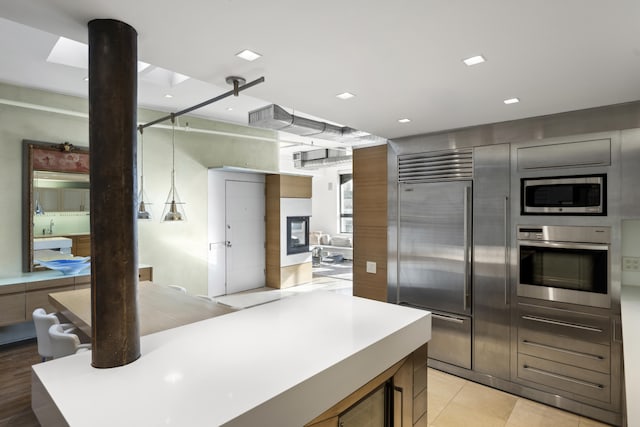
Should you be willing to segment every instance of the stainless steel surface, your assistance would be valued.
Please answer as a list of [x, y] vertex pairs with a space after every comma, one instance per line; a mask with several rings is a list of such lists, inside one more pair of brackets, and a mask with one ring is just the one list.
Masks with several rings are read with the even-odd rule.
[[[585, 226], [604, 226], [610, 228], [610, 277], [609, 290], [611, 305], [609, 309], [560, 303], [551, 301], [539, 303], [552, 307], [578, 307], [581, 311], [602, 313], [614, 319], [620, 314], [621, 250], [621, 219], [637, 218], [640, 180], [640, 102], [615, 106], [487, 125], [392, 140], [388, 144], [388, 299], [397, 303], [399, 278], [398, 261], [398, 243], [399, 235], [398, 220], [399, 198], [398, 177], [398, 156], [472, 147], [485, 148], [504, 143], [510, 147], [510, 191], [508, 236], [498, 232], [501, 239], [506, 237], [510, 248], [517, 248], [516, 225], [530, 223], [532, 218], [520, 215], [520, 180], [524, 177], [543, 177], [549, 175], [549, 170], [543, 168], [518, 172], [516, 149], [525, 147], [607, 139], [611, 141], [611, 166], [594, 166], [563, 168], [561, 175], [607, 174], [607, 216], [580, 216], [579, 223]], [[610, 348], [610, 376], [611, 398], [609, 402], [588, 398], [535, 382], [518, 381], [518, 310], [512, 308], [506, 336], [511, 336], [510, 378], [502, 378], [475, 370], [470, 370], [431, 358], [428, 365], [456, 375], [525, 397], [615, 425], [623, 423], [621, 386], [622, 344], [613, 339]], [[474, 230], [473, 312], [475, 330], [479, 304], [475, 299], [479, 297], [477, 273], [479, 267], [478, 256], [482, 253], [497, 259], [496, 247], [483, 253]], [[513, 305], [518, 301], [539, 301], [516, 296], [517, 276], [516, 250], [509, 253], [500, 252], [508, 261], [509, 296]], [[576, 226], [576, 217], [550, 215], [535, 218], [540, 225]], [[481, 210], [478, 205], [477, 168], [474, 164], [474, 227], [479, 226], [476, 217]], [[505, 262], [488, 261], [483, 268], [501, 268]], [[504, 289], [501, 285], [500, 300], [504, 304]], [[476, 361], [478, 353], [474, 353], [474, 365]], [[474, 152], [474, 163], [479, 160]]]
[[610, 310], [592, 307], [582, 307], [572, 304], [552, 302], [529, 303], [521, 302], [517, 304], [517, 366], [514, 380], [526, 386], [539, 388], [544, 391], [559, 393], [571, 399], [604, 409], [616, 412], [620, 411], [620, 357], [614, 338], [614, 328], [615, 320], [610, 315]]
[[[559, 177], [544, 179], [522, 179], [522, 188], [524, 192], [522, 198], [522, 209], [524, 214], [561, 214], [565, 215], [576, 214], [602, 214], [606, 213], [606, 177], [602, 176]], [[584, 185], [589, 184], [597, 186], [599, 198], [598, 202], [593, 206], [573, 206], [569, 200], [562, 206], [553, 206], [550, 202], [548, 206], [533, 206], [528, 203], [526, 195], [528, 190], [536, 187]]]
[[[576, 250], [583, 251], [596, 251], [607, 252], [607, 271], [603, 273], [607, 281], [610, 282], [609, 277], [610, 262], [608, 252], [610, 248], [609, 243], [611, 239], [611, 231], [609, 227], [574, 226], [565, 226], [519, 225], [517, 229], [518, 245], [518, 254], [522, 253], [522, 248], [537, 247], [541, 248], [566, 249], [569, 253]], [[517, 292], [518, 296], [590, 306], [607, 308], [611, 307], [610, 288], [610, 283], [606, 284], [607, 293], [592, 291], [562, 288], [562, 284], [558, 281], [557, 286], [527, 283], [523, 283], [520, 272], [522, 266], [519, 260], [518, 265], [518, 275]], [[550, 278], [547, 282], [553, 282]]]
[[316, 138], [348, 143], [360, 142], [379, 143], [385, 143], [386, 139], [359, 130], [344, 126], [338, 126], [329, 123], [311, 119], [288, 113], [285, 109], [275, 104], [272, 104], [249, 112], [248, 117], [248, 124], [251, 126], [283, 131], [290, 133]]
[[571, 323], [553, 320], [539, 317], [531, 316], [522, 316], [522, 319], [527, 320], [550, 324], [558, 326], [562, 326], [579, 329], [595, 332], [603, 332], [603, 330], [596, 328], [587, 326], [571, 324]]
[[[549, 307], [545, 305], [528, 304], [522, 302], [517, 305], [519, 336], [523, 333], [536, 332], [585, 341], [585, 342], [605, 345], [609, 345], [611, 340], [609, 316], [603, 314], [591, 313], [575, 310], [578, 306], [566, 304], [557, 304], [557, 307]], [[596, 309], [600, 311], [604, 309]]]
[[472, 349], [472, 321], [470, 317], [462, 316], [455, 316], [447, 314], [440, 314], [432, 312], [432, 337], [429, 342], [428, 353], [428, 358], [442, 361], [450, 364], [459, 366], [467, 369], [471, 369]]
[[530, 240], [545, 241], [550, 243], [555, 242], [598, 243], [610, 244], [611, 240], [611, 231], [610, 227], [572, 226], [527, 225], [519, 225], [517, 228], [517, 238], [520, 240]]
[[510, 147], [506, 144], [474, 148], [474, 203], [473, 221], [474, 225], [473, 242], [473, 299], [473, 370], [505, 379], [510, 379], [509, 363], [510, 359], [510, 321], [509, 250], [508, 246], [510, 225], [508, 200], [510, 192], [509, 173]]
[[599, 132], [610, 132], [619, 130], [640, 128], [640, 101], [609, 106], [575, 111], [564, 113], [482, 125], [459, 129], [444, 130], [436, 133], [417, 135], [394, 139], [389, 141], [391, 154], [395, 156], [440, 150], [455, 149], [510, 143], [515, 146], [520, 144], [534, 141], [538, 142], [552, 138], [569, 142], [579, 140], [600, 139], [600, 135], [590, 135]]
[[398, 182], [424, 182], [458, 180], [467, 180], [472, 178], [473, 170], [473, 158], [471, 150], [449, 150], [442, 152], [431, 152], [401, 156], [398, 159]]
[[467, 297], [465, 284], [470, 270], [468, 252], [471, 239], [469, 222], [471, 205], [466, 199], [472, 183], [465, 180], [439, 183], [400, 184], [399, 233], [399, 302], [443, 312], [462, 314], [470, 314], [470, 308], [466, 302]]
[[517, 149], [517, 158], [518, 170], [522, 171], [536, 169], [560, 169], [570, 167], [599, 166], [606, 166], [610, 165], [611, 159], [611, 141], [608, 139], [595, 139], [593, 140], [572, 141], [540, 146], [521, 147]]
[[470, 242], [471, 228], [471, 203], [470, 199], [471, 187], [465, 187], [464, 190], [463, 218], [464, 228], [463, 234], [464, 238], [463, 242], [464, 254], [464, 261], [463, 296], [463, 308], [464, 312], [468, 312], [468, 300], [470, 296], [469, 287], [471, 268], [470, 262], [471, 258], [471, 246]]
[[504, 223], [505, 227], [504, 238], [504, 265], [505, 269], [504, 276], [504, 291], [505, 305], [510, 305], [510, 291], [509, 287], [510, 279], [510, 267], [509, 263], [510, 257], [509, 234], [510, 228], [510, 219], [509, 198], [507, 195], [504, 200]]
[[592, 404], [599, 405], [610, 403], [611, 399], [611, 380], [610, 375], [552, 361], [519, 353], [518, 360], [519, 367], [518, 374], [519, 379], [525, 383], [538, 384], [558, 390], [565, 391], [575, 399], [587, 401]]

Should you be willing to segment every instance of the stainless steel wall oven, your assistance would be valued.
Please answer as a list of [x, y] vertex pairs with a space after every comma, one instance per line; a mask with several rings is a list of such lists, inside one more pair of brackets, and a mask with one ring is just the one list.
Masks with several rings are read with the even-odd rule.
[[610, 231], [609, 227], [574, 226], [521, 226], [517, 228], [518, 248], [518, 296], [606, 308], [610, 307], [609, 265]]

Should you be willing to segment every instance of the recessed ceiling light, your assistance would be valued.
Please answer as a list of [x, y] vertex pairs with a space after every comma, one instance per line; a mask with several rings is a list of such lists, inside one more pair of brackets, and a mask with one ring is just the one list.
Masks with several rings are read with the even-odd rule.
[[229, 111], [233, 111], [233, 108], [231, 107], [227, 107], [226, 110]]
[[508, 98], [510, 99], [505, 99], [503, 102], [508, 105], [509, 104], [513, 104], [518, 103], [520, 102], [519, 98]]
[[411, 120], [407, 118], [402, 118], [397, 120], [399, 121], [397, 122], [401, 123], [406, 124], [404, 123], [409, 123]]
[[471, 66], [476, 65], [482, 63], [486, 61], [484, 57], [482, 55], [478, 55], [476, 56], [470, 57], [463, 60], [463, 61], [467, 66]]
[[335, 96], [340, 99], [345, 100], [352, 98], [356, 95], [353, 94], [348, 92], [344, 92]]
[[167, 98], [173, 98], [173, 95], [169, 94], [165, 94], [164, 97]]
[[236, 54], [237, 57], [244, 59], [248, 61], [253, 61], [261, 57], [262, 55], [247, 49], [244, 50]]

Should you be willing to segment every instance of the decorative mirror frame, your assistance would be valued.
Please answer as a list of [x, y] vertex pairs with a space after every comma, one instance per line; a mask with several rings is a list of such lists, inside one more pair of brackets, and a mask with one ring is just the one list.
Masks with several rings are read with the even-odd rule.
[[67, 142], [61, 143], [55, 143], [30, 140], [23, 140], [23, 184], [22, 193], [23, 201], [22, 205], [23, 225], [22, 239], [23, 257], [23, 272], [29, 272], [34, 271], [33, 258], [33, 216], [34, 212], [33, 187], [34, 170], [89, 174], [89, 149], [82, 147], [76, 147]]

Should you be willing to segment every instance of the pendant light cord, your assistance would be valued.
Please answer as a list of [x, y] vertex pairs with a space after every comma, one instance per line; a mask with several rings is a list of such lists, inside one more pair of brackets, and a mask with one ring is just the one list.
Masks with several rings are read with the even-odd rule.
[[175, 201], [175, 116], [172, 112], [171, 116], [172, 130], [172, 180], [171, 185], [172, 201]]
[[140, 198], [141, 196], [141, 201], [143, 201], [144, 195], [144, 143], [143, 128], [140, 128], [141, 148], [141, 191]]

